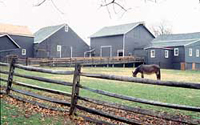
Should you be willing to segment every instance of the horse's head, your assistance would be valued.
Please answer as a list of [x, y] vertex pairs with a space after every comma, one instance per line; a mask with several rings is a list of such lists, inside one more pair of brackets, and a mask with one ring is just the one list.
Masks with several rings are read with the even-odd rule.
[[137, 74], [136, 71], [132, 71], [133, 78], [134, 76], [135, 78]]
[[140, 66], [139, 66], [134, 70], [136, 71], [132, 71], [133, 77], [136, 77], [138, 73], [139, 71], [140, 73]]

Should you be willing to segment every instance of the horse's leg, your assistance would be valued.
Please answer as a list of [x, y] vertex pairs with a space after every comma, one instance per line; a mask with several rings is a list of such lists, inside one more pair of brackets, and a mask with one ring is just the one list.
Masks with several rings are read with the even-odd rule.
[[142, 72], [141, 74], [141, 78], [144, 78], [144, 74]]
[[161, 77], [160, 68], [158, 72], [156, 72], [157, 80], [160, 80], [161, 78]]

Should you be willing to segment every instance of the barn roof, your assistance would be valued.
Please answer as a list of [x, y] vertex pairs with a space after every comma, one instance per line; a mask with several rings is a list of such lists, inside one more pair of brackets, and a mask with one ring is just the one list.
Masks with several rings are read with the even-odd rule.
[[136, 27], [141, 24], [143, 25], [145, 23], [141, 22], [135, 22], [137, 23], [132, 23], [119, 25], [113, 26], [105, 27], [101, 29], [92, 35], [91, 34], [90, 38], [99, 37], [108, 36], [121, 35], [125, 34]]
[[32, 33], [27, 26], [21, 26], [9, 24], [0, 24], [0, 34], [4, 34], [15, 35], [26, 36], [33, 37], [33, 34]]
[[62, 28], [62, 27], [66, 25], [67, 24], [60, 24], [62, 25], [50, 26], [42, 28], [35, 33], [34, 34], [34, 43], [41, 43], [42, 42], [49, 37]]
[[156, 38], [152, 41], [150, 46], [146, 47], [149, 48], [162, 48], [171, 47], [182, 46], [186, 46], [196, 42], [199, 42], [200, 40], [200, 32], [195, 32], [197, 33], [191, 33], [177, 34], [161, 35]]
[[19, 44], [16, 43], [15, 40], [14, 40], [7, 34], [2, 34], [4, 35], [0, 35], [0, 39], [2, 37], [8, 37], [13, 43], [16, 47], [21, 48], [19, 45]]

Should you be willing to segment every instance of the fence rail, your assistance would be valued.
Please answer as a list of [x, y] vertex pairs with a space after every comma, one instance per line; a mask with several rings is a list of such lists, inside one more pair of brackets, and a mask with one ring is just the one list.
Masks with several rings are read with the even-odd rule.
[[[151, 116], [159, 118], [187, 124], [191, 124], [195, 125], [200, 124], [200, 120], [193, 120], [160, 112], [127, 106], [115, 103], [92, 99], [93, 98], [84, 97], [79, 94], [79, 90], [82, 89], [90, 91], [99, 94], [124, 100], [158, 106], [178, 109], [183, 110], [196, 112], [200, 112], [200, 107], [189, 106], [183, 105], [164, 103], [156, 101], [137, 98], [131, 96], [127, 96], [119, 94], [101, 90], [90, 88], [86, 86], [81, 85], [80, 77], [88, 77], [92, 78], [112, 80], [129, 82], [137, 84], [144, 84], [164, 86], [177, 87], [192, 89], [200, 89], [200, 84], [198, 83], [179, 82], [169, 81], [161, 81], [137, 78], [121, 76], [100, 74], [93, 74], [81, 72], [81, 65], [77, 64], [74, 71], [56, 71], [48, 69], [20, 65], [15, 63], [15, 59], [13, 59], [10, 64], [0, 62], [0, 66], [9, 66], [9, 72], [1, 70], [0, 69], [0, 73], [8, 75], [8, 79], [0, 78], [0, 81], [7, 82], [7, 86], [0, 86], [6, 89], [6, 93], [11, 97], [19, 100], [24, 102], [28, 102], [32, 104], [36, 104], [41, 107], [50, 109], [55, 110], [67, 112], [71, 115], [77, 114], [76, 109], [82, 110], [86, 112], [115, 120], [126, 123], [131, 124], [145, 124], [135, 119], [130, 119], [123, 117], [118, 116], [102, 111], [88, 107], [79, 104], [79, 101], [83, 101], [112, 108], [135, 113]], [[36, 85], [32, 85], [29, 83], [25, 83], [12, 80], [15, 76], [33, 80], [40, 81], [47, 83], [51, 83], [68, 86], [72, 88], [72, 93], [65, 92], [57, 90], [41, 87]], [[22, 69], [31, 72], [36, 72], [52, 74], [59, 75], [73, 75], [73, 82], [69, 82], [58, 80], [54, 80], [36, 76], [25, 75], [23, 74], [15, 73], [15, 68]], [[71, 99], [67, 101], [51, 98], [28, 91], [17, 89], [12, 86], [12, 84], [19, 86], [46, 92], [54, 94], [58, 94], [64, 96], [70, 97]], [[15, 95], [13, 95], [10, 91], [35, 98], [53, 103], [64, 105], [70, 108], [69, 110], [52, 107], [32, 100], [28, 100], [25, 98]], [[107, 122], [101, 121], [84, 116], [81, 116], [87, 119], [94, 122], [109, 124], [113, 124]]]
[[[49, 66], [74, 66], [78, 63], [82, 65], [101, 65], [107, 65], [112, 64], [110, 65], [120, 64], [135, 63], [140, 62], [138, 63], [142, 63], [144, 62], [144, 58], [142, 57], [127, 56], [123, 57], [81, 57], [63, 58], [19, 58], [17, 61], [18, 64], [22, 64], [27, 66], [28, 65], [32, 65]], [[4, 62], [10, 62], [12, 56], [4, 59]]]

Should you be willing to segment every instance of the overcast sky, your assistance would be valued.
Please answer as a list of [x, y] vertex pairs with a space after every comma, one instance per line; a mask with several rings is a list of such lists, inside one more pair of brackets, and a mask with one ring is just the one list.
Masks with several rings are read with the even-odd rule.
[[34, 7], [34, 3], [35, 4], [42, 0], [0, 0], [5, 2], [0, 2], [0, 23], [12, 24], [17, 25], [24, 25], [29, 27], [33, 33], [41, 28], [46, 26], [55, 25], [59, 24], [66, 23], [81, 37], [88, 43], [89, 41], [88, 37], [97, 31], [101, 28], [105, 26], [120, 24], [131, 23], [133, 22], [144, 21], [147, 27], [150, 27], [164, 21], [167, 25], [171, 27], [173, 33], [179, 33], [200, 32], [200, 4], [198, 0], [157, 0], [158, 2], [156, 3], [143, 0], [121, 0], [121, 1], [125, 8], [132, 8], [122, 16], [123, 12], [116, 7], [117, 14], [112, 13], [112, 8], [110, 8], [111, 13], [111, 19], [106, 8], [99, 8], [100, 2], [102, 0], [54, 0], [57, 7], [65, 14], [62, 14], [53, 7], [52, 3], [48, 0], [46, 3], [39, 7]]

